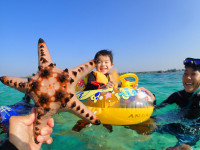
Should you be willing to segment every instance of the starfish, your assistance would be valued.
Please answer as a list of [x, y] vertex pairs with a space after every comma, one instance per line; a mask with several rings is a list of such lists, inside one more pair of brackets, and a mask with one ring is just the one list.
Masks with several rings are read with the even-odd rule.
[[33, 76], [29, 78], [10, 77], [6, 76], [0, 77], [1, 82], [21, 92], [28, 94], [33, 100], [35, 104], [36, 112], [36, 120], [34, 124], [34, 134], [35, 142], [38, 143], [36, 139], [39, 134], [42, 127], [46, 124], [48, 119], [53, 115], [59, 112], [64, 112], [68, 111], [80, 117], [86, 121], [94, 124], [99, 125], [100, 121], [86, 106], [77, 99], [75, 92], [75, 87], [78, 81], [83, 77], [89, 73], [95, 66], [94, 60], [89, 61], [72, 69], [61, 69], [57, 67], [52, 61], [51, 56], [44, 40], [40, 38], [38, 42], [38, 58], [39, 56], [38, 65], [38, 70], [37, 74], [33, 74]]

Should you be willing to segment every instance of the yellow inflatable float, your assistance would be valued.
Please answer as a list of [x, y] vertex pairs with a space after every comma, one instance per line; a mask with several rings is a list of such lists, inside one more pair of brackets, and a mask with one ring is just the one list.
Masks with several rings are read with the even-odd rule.
[[[132, 88], [133, 86], [134, 85], [138, 83], [138, 77], [134, 74], [132, 74], [128, 73], [130, 74], [125, 74], [119, 77], [119, 79], [121, 82], [121, 88], [116, 88], [102, 89], [85, 91], [81, 91], [76, 93], [78, 99], [84, 103], [88, 108], [98, 116], [101, 121], [102, 124], [121, 125], [128, 125], [137, 124], [145, 121], [149, 119], [152, 113], [154, 108], [153, 105], [153, 101], [149, 95], [145, 92], [141, 90]], [[130, 82], [126, 80], [127, 77], [131, 77], [135, 78], [135, 82]], [[78, 83], [83, 86], [84, 86], [84, 83]], [[77, 86], [80, 87], [80, 85]]]

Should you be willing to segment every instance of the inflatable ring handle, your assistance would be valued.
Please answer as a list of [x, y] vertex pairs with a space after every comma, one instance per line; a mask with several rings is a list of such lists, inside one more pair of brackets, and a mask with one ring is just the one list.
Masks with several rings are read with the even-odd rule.
[[[121, 87], [124, 87], [133, 88], [133, 85], [137, 85], [138, 83], [138, 78], [136, 74], [131, 73], [127, 73], [122, 75], [118, 78], [121, 82]], [[135, 81], [134, 82], [130, 82], [124, 79], [127, 77], [131, 77], [135, 78]]]

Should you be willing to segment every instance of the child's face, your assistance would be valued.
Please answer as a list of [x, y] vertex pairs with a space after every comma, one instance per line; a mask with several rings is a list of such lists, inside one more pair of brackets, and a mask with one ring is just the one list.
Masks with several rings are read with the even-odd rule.
[[101, 55], [98, 57], [98, 60], [96, 66], [96, 70], [104, 74], [109, 73], [110, 69], [112, 68], [113, 64], [112, 64], [109, 56], [105, 56]]
[[193, 68], [189, 67], [185, 69], [182, 79], [183, 85], [186, 92], [191, 93], [195, 92], [199, 87], [200, 89], [200, 72], [198, 71], [193, 70]]

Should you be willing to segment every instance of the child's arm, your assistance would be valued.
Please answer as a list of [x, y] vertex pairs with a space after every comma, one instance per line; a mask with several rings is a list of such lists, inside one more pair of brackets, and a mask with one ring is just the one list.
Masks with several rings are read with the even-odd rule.
[[105, 84], [98, 82], [96, 82], [96, 78], [94, 74], [92, 73], [90, 73], [88, 79], [88, 83], [87, 81], [86, 88], [85, 87], [84, 91], [90, 90], [101, 89], [101, 86]]
[[115, 87], [114, 86], [114, 82], [112, 81], [110, 81], [106, 84], [108, 85], [100, 85], [100, 89], [111, 88]]
[[138, 84], [134, 84], [133, 83], [132, 88], [137, 89], [138, 88]]

